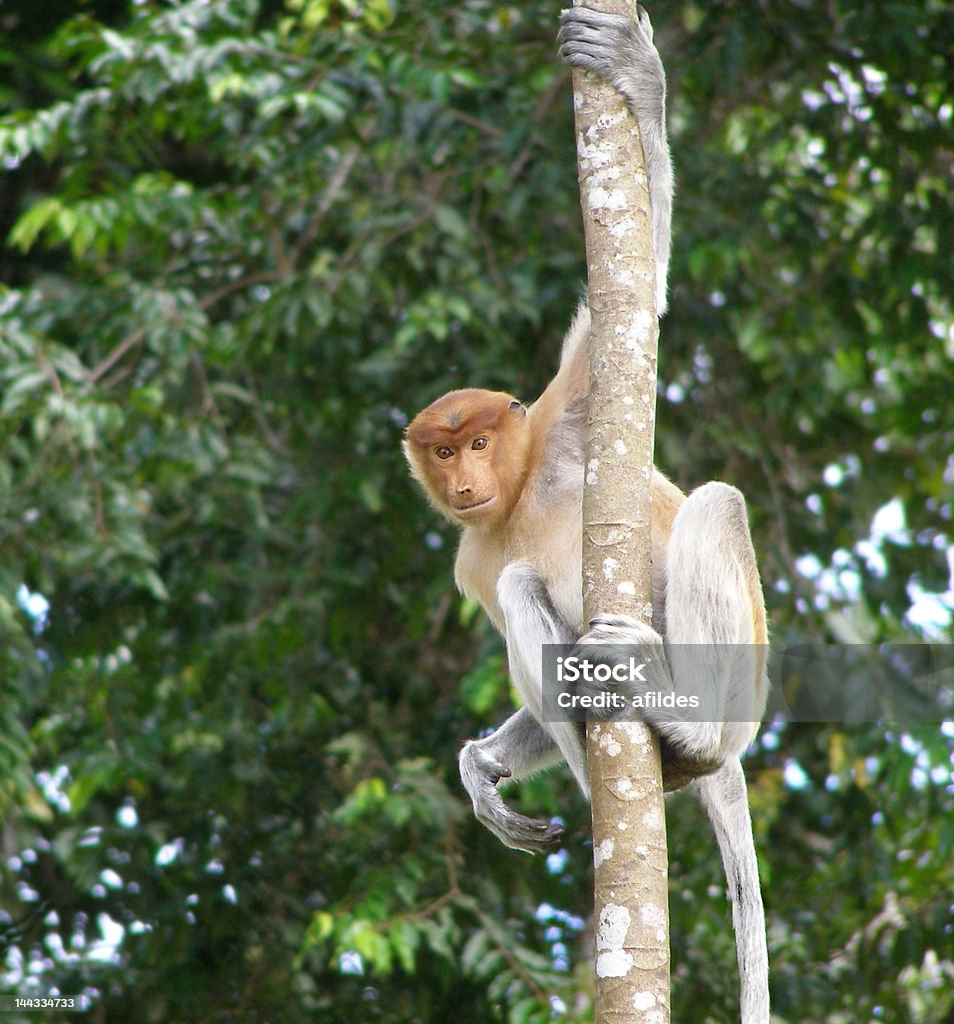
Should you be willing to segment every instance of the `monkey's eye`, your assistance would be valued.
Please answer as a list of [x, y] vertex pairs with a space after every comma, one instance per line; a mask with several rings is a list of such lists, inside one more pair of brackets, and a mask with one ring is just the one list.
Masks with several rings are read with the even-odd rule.
[[471, 446], [472, 450], [480, 451], [486, 449], [490, 443], [487, 437], [478, 437], [473, 441]]
[[454, 453], [453, 449], [448, 446], [440, 446], [435, 450], [435, 454], [438, 459], [446, 460], [452, 457]]

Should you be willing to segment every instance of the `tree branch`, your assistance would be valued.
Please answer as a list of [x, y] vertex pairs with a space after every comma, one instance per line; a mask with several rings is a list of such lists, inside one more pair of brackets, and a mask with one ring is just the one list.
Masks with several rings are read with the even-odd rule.
[[[590, 342], [590, 390], [583, 506], [583, 578], [584, 620], [607, 612], [625, 613], [651, 623], [650, 503], [656, 382], [655, 260], [647, 179], [638, 129], [619, 95], [593, 75], [574, 69], [574, 95], [579, 176], [587, 255], [589, 302], [592, 315]], [[587, 751], [591, 781], [595, 872], [596, 1024], [664, 1024], [669, 1020], [668, 869], [664, 808], [658, 742], [642, 722], [614, 722], [589, 725]], [[635, 18], [637, 6], [624, 0], [589, 0], [589, 6]]]

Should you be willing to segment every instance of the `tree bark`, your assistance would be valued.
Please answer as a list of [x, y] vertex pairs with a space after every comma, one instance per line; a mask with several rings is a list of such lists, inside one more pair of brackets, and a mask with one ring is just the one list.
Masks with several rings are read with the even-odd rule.
[[[590, 73], [573, 70], [578, 166], [585, 235], [592, 328], [590, 340], [590, 391], [583, 507], [583, 592], [585, 621], [600, 613], [624, 613], [652, 622], [650, 519], [658, 327], [655, 305], [655, 264], [646, 171], [637, 125], [615, 90]], [[663, 795], [658, 742], [642, 721], [589, 724], [587, 752], [591, 780], [595, 878], [596, 1024], [667, 1024], [670, 1018], [669, 965], [668, 866]], [[636, 18], [636, 4], [622, 0], [588, 0], [588, 6]]]

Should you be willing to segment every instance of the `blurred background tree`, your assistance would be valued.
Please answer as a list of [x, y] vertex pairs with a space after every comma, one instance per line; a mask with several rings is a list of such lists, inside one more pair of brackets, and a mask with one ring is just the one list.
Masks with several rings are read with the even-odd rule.
[[[363, 0], [6, 1], [1, 21], [0, 360], [0, 990], [19, 993], [89, 993], [95, 1021], [576, 1022], [590, 1019], [588, 811], [563, 772], [525, 783], [514, 800], [563, 817], [568, 835], [560, 853], [534, 860], [505, 850], [472, 819], [455, 775], [459, 741], [500, 720], [511, 705], [500, 642], [450, 582], [454, 532], [428, 510], [404, 471], [398, 443], [409, 415], [451, 386], [499, 386], [531, 399], [551, 373], [584, 277], [567, 74], [555, 58], [556, 5]], [[658, 461], [683, 487], [717, 476], [747, 491], [776, 637], [869, 642], [950, 637], [954, 473], [954, 229], [950, 4], [738, 0], [729, 4], [663, 3], [650, 10], [669, 75], [671, 132], [679, 183], [670, 314], [662, 321]], [[950, 1022], [954, 1013], [954, 728], [769, 724], [747, 762], [766, 889], [775, 1011], [780, 1021]], [[709, 828], [691, 797], [670, 801], [675, 1021], [738, 1019], [729, 905]]]

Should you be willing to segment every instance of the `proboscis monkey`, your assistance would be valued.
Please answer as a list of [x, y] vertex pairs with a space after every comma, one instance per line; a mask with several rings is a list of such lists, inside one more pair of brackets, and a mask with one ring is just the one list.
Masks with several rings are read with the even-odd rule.
[[[637, 648], [656, 669], [648, 682], [614, 687], [629, 700], [647, 691], [701, 695], [713, 721], [688, 720], [663, 707], [643, 708], [642, 717], [660, 736], [666, 789], [693, 781], [714, 825], [729, 885], [740, 965], [742, 1024], [767, 1024], [769, 1017], [766, 940], [756, 858], [740, 755], [755, 735], [767, 695], [764, 653], [767, 635], [763, 598], [742, 495], [728, 484], [708, 483], [687, 496], [657, 471], [652, 482], [653, 627], [624, 616], [605, 616], [583, 623], [581, 584], [581, 516], [584, 428], [587, 408], [589, 310], [583, 307], [565, 337], [559, 370], [540, 398], [528, 408], [510, 394], [473, 389], [449, 392], [418, 414], [408, 428], [404, 449], [412, 471], [437, 510], [463, 529], [456, 562], [458, 588], [479, 601], [506, 640], [510, 672], [524, 705], [490, 736], [464, 744], [459, 768], [477, 817], [508, 846], [535, 853], [555, 843], [561, 828], [516, 813], [503, 802], [497, 786], [565, 759], [586, 796], [589, 786], [582, 728], [572, 721], [542, 721], [542, 644], [603, 644], [607, 661]], [[570, 64], [598, 72], [624, 96], [639, 125], [649, 178], [660, 310], [664, 309], [669, 252], [672, 179], [664, 116], [665, 79], [646, 12], [640, 7], [638, 22], [577, 7], [561, 13], [561, 54]], [[602, 685], [592, 682], [578, 692], [597, 693]]]

